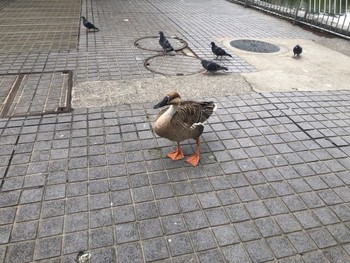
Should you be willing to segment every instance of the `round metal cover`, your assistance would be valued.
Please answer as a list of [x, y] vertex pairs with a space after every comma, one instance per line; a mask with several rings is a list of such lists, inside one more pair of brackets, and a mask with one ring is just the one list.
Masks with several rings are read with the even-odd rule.
[[191, 75], [199, 73], [204, 70], [201, 64], [201, 60], [198, 58], [190, 56], [178, 55], [158, 55], [147, 58], [144, 63], [145, 67], [152, 72], [164, 75], [180, 76], [185, 75]]
[[279, 47], [273, 44], [261, 41], [255, 40], [246, 39], [243, 39], [239, 40], [235, 40], [230, 42], [231, 46], [232, 46], [239, 49], [252, 52], [263, 53], [272, 53], [277, 52], [281, 49]]
[[[141, 49], [152, 51], [163, 52], [163, 50], [159, 44], [159, 36], [151, 36], [149, 37], [145, 37], [137, 39], [134, 43], [135, 46]], [[165, 36], [173, 47], [175, 51], [178, 51], [183, 49], [187, 47], [188, 45], [186, 41], [177, 37], [171, 37]]]

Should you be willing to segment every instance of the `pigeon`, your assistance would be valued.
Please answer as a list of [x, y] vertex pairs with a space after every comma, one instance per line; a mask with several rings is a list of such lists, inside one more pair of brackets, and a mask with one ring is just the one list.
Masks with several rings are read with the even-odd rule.
[[163, 49], [165, 53], [167, 52], [174, 51], [174, 49], [164, 35], [165, 34], [161, 31], [159, 31], [160, 36], [159, 43], [160, 45]]
[[297, 58], [302, 52], [302, 47], [298, 45], [296, 45], [293, 49], [294, 56], [297, 55]]
[[201, 62], [203, 67], [208, 71], [213, 73], [214, 72], [218, 71], [219, 70], [226, 70], [227, 72], [228, 68], [227, 67], [223, 67], [216, 63], [211, 61], [206, 60], [202, 60]]
[[96, 27], [91, 23], [83, 16], [81, 16], [81, 19], [83, 19], [83, 25], [85, 26], [88, 31], [90, 31], [92, 29], [97, 32], [99, 31], [99, 28]]
[[226, 51], [221, 48], [217, 46], [216, 46], [214, 42], [211, 42], [212, 50], [212, 51], [217, 57], [217, 59], [220, 55], [222, 59], [222, 56], [227, 56], [232, 57], [231, 55], [226, 52]]

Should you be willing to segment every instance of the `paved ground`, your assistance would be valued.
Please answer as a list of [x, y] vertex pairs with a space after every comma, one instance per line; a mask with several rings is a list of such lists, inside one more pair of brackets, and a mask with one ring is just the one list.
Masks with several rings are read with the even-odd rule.
[[[91, 262], [350, 262], [350, 90], [328, 91], [236, 94], [234, 88], [221, 94], [207, 96], [204, 89], [198, 91], [197, 97], [215, 100], [220, 108], [210, 120], [202, 137], [203, 145], [200, 165], [194, 169], [182, 161], [173, 162], [164, 156], [174, 145], [152, 133], [151, 123], [156, 113], [151, 102], [91, 108], [77, 108], [68, 113], [0, 119], [0, 262], [74, 262], [79, 252], [84, 251], [91, 254]], [[102, 30], [98, 33], [87, 33], [81, 28], [78, 50], [35, 50], [19, 53], [0, 53], [0, 74], [31, 72], [74, 70], [74, 84], [81, 84], [85, 81], [139, 79], [158, 77], [143, 67], [143, 60], [155, 53], [134, 47], [132, 41], [143, 36], [154, 35], [161, 29], [186, 40], [193, 52], [202, 57], [212, 57], [206, 42], [225, 37], [283, 38], [300, 38], [322, 42], [344, 43], [339, 39], [327, 40], [277, 19], [222, 0], [194, 1], [83, 1], [82, 12]], [[252, 72], [257, 70], [236, 54], [233, 59], [225, 61], [231, 72]], [[189, 156], [194, 150], [194, 142], [183, 142], [184, 153]], [[2, 93], [14, 79], [8, 76], [1, 79]], [[54, 84], [62, 79], [43, 77], [43, 81]], [[144, 101], [155, 101], [164, 94], [158, 95]], [[39, 85], [37, 80], [31, 83], [34, 90]]]

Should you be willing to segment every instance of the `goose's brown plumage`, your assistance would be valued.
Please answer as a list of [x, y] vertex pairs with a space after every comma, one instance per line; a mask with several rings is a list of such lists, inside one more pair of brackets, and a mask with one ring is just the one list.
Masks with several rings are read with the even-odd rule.
[[170, 92], [161, 102], [153, 107], [157, 108], [169, 105], [171, 106], [160, 111], [158, 115], [154, 126], [154, 130], [156, 134], [164, 138], [177, 142], [178, 149], [167, 155], [174, 160], [183, 159], [183, 154], [179, 144], [180, 142], [189, 139], [195, 139], [197, 143], [197, 148], [196, 153], [187, 159], [188, 162], [195, 166], [199, 163], [200, 146], [199, 137], [203, 132], [204, 128], [204, 123], [212, 114], [216, 107], [216, 105], [212, 102], [181, 101], [180, 95], [176, 92]]

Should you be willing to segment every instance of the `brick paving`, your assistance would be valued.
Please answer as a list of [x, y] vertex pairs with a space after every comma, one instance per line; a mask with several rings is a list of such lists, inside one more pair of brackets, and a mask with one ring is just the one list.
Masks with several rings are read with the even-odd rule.
[[[209, 98], [217, 102], [219, 109], [210, 119], [201, 138], [203, 143], [201, 161], [198, 167], [193, 168], [183, 161], [174, 162], [164, 156], [173, 148], [173, 144], [153, 134], [151, 123], [157, 111], [152, 109], [153, 104], [122, 105], [102, 108], [78, 109], [68, 113], [0, 119], [0, 262], [74, 262], [80, 250], [91, 253], [91, 262], [335, 262], [350, 262], [350, 91], [320, 91], [315, 92], [257, 93]], [[133, 47], [133, 41], [139, 37], [156, 34], [161, 28], [169, 34], [185, 39], [198, 56], [211, 56], [207, 43], [214, 37], [234, 36], [267, 37], [296, 37], [313, 38], [312, 34], [273, 18], [224, 1], [136, 1], [131, 4], [127, 1], [83, 1], [82, 12], [102, 30], [93, 34], [80, 30], [79, 50], [0, 54], [1, 63], [0, 70], [2, 74], [34, 71], [75, 70], [75, 81], [152, 77], [152, 73], [141, 66], [145, 58], [156, 54]], [[228, 66], [244, 71], [255, 70], [238, 57]], [[194, 142], [183, 142], [185, 156], [194, 152]], [[223, 21], [210, 24], [204, 31], [202, 21], [212, 21], [213, 17]], [[0, 88], [13, 81], [10, 77], [1, 77]]]

